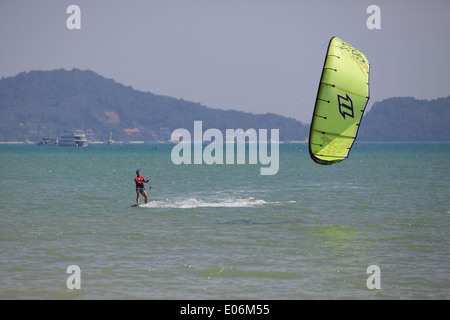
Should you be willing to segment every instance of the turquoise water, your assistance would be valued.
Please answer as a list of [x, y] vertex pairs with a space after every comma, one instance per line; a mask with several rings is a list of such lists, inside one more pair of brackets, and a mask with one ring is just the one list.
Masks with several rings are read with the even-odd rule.
[[[91, 145], [85, 148], [41, 147], [33, 145], [0, 145], [0, 299], [448, 299], [450, 295], [450, 244], [448, 234], [450, 227], [450, 143], [356, 143], [347, 160], [331, 166], [320, 166], [310, 160], [306, 144], [280, 144], [279, 172], [272, 176], [260, 176], [260, 165], [173, 165], [170, 155], [173, 144], [113, 145]], [[130, 207], [135, 202], [134, 179], [136, 169], [140, 169], [144, 177], [151, 179], [150, 204], [140, 207]], [[81, 272], [81, 290], [67, 288], [66, 281], [70, 275], [66, 271], [69, 265], [78, 265]], [[370, 274], [365, 272], [371, 264], [380, 268], [380, 289], [368, 289], [366, 282]]]

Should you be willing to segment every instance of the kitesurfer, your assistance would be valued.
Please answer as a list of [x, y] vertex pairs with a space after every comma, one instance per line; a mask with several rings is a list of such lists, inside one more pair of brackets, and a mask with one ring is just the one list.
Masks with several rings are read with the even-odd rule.
[[147, 204], [148, 202], [148, 198], [147, 193], [144, 186], [144, 183], [148, 183], [149, 181], [150, 180], [146, 180], [140, 173], [140, 169], [136, 171], [136, 176], [134, 179], [136, 186], [136, 196], [137, 194], [136, 200], [136, 204], [139, 205], [139, 198], [141, 194], [145, 199], [145, 203]]

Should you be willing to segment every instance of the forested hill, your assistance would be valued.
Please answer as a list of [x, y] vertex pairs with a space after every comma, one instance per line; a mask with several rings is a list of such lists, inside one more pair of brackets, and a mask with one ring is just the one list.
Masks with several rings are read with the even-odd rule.
[[[203, 120], [203, 131], [209, 128], [228, 129], [280, 129], [280, 140], [293, 141], [305, 141], [309, 134], [309, 124], [304, 124], [294, 119], [272, 114], [258, 115], [239, 111], [212, 109], [197, 103], [135, 90], [130, 87], [105, 78], [92, 71], [82, 71], [78, 69], [61, 70], [23, 72], [13, 77], [0, 79], [0, 141], [35, 141], [44, 138], [58, 138], [65, 130], [76, 129], [85, 130], [90, 141], [107, 141], [112, 133], [113, 140], [130, 141], [168, 141], [172, 131], [178, 128], [184, 128], [192, 131], [194, 121]], [[357, 141], [450, 141], [450, 97], [431, 100], [417, 100], [413, 98], [392, 98], [377, 102], [373, 106], [363, 117]]]
[[111, 132], [114, 140], [131, 141], [135, 140], [148, 141], [168, 141], [172, 131], [178, 128], [184, 128], [192, 131], [195, 120], [203, 120], [203, 131], [209, 128], [226, 129], [279, 129], [281, 140], [306, 140], [309, 127], [294, 119], [272, 114], [258, 115], [238, 111], [213, 109], [196, 103], [136, 90], [101, 76], [92, 71], [83, 71], [76, 69], [69, 71], [61, 69], [52, 71], [32, 71], [0, 80], [0, 141], [23, 140], [28, 139], [32, 141], [43, 138], [58, 138], [65, 130], [80, 129], [87, 131], [89, 140], [107, 141]]
[[450, 141], [450, 97], [432, 100], [418, 100], [410, 97], [396, 98], [392, 98], [377, 102], [372, 106], [371, 110], [364, 115], [358, 135], [358, 141]]

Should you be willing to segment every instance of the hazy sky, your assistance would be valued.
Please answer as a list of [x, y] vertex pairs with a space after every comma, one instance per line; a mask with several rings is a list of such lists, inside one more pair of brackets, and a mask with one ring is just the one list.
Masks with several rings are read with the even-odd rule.
[[[0, 77], [13, 76], [24, 71], [80, 68], [92, 70], [103, 76], [140, 90], [197, 102], [212, 108], [233, 109], [256, 113], [270, 112], [292, 117], [306, 123], [310, 122], [326, 50], [331, 36], [338, 36], [364, 53], [371, 64], [369, 109], [374, 102], [390, 97], [411, 96], [420, 99], [431, 99], [450, 96], [450, 65], [447, 60], [450, 53], [450, 0], [395, 0], [385, 1], [369, 0], [317, 0], [313, 1], [287, 0], [94, 0], [77, 1], [55, 0], [0, 0]], [[67, 7], [74, 4], [81, 8], [81, 30], [69, 30], [65, 24], [70, 15], [66, 13]], [[368, 30], [366, 21], [372, 15], [366, 12], [369, 5], [378, 5], [381, 11], [381, 29]]]

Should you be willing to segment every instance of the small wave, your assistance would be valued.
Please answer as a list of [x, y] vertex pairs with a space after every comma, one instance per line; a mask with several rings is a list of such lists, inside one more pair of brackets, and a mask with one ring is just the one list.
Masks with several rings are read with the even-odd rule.
[[150, 201], [149, 203], [140, 205], [139, 207], [150, 208], [205, 208], [209, 207], [213, 208], [226, 207], [232, 208], [245, 207], [254, 207], [266, 204], [267, 202], [263, 200], [259, 200], [254, 198], [238, 199], [231, 199], [209, 200], [201, 200], [194, 198], [189, 198], [187, 199], [163, 200], [158, 200]]

